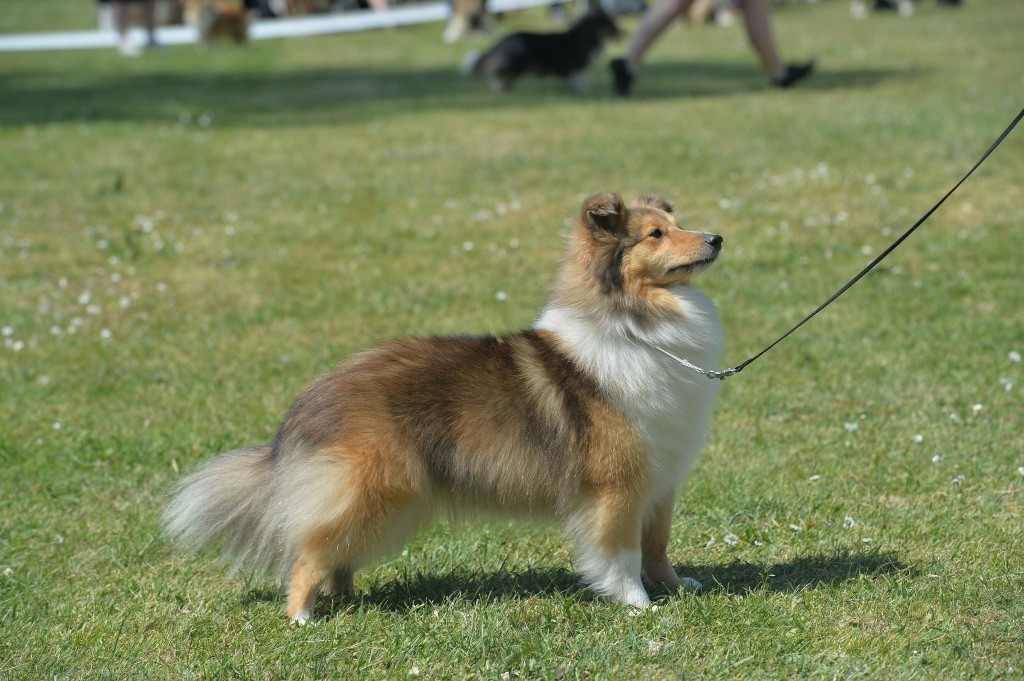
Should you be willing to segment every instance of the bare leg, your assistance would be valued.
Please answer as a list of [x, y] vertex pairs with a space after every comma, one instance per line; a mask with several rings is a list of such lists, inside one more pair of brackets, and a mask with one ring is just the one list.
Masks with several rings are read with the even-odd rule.
[[144, 8], [144, 17], [145, 25], [148, 35], [148, 42], [150, 46], [156, 45], [155, 10], [156, 0], [146, 0]]
[[629, 71], [635, 73], [642, 64], [644, 54], [667, 27], [678, 17], [687, 10], [693, 0], [662, 0], [644, 13], [627, 50], [626, 63]]
[[770, 19], [768, 6], [766, 0], [740, 0], [740, 5], [744, 13], [745, 26], [748, 38], [763, 66], [773, 80], [778, 80], [786, 76], [786, 67], [779, 56], [774, 39]]
[[140, 55], [140, 50], [139, 46], [132, 43], [128, 36], [128, 10], [127, 3], [116, 0], [111, 3], [111, 10], [114, 27], [118, 35], [118, 50], [123, 56], [130, 57], [136, 57]]

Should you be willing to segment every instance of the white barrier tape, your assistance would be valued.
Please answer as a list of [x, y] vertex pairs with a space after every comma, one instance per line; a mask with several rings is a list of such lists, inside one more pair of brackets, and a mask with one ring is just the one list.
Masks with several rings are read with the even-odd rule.
[[[450, 14], [448, 3], [438, 2], [417, 5], [396, 7], [384, 12], [365, 10], [332, 15], [320, 15], [255, 21], [250, 28], [250, 39], [257, 40], [303, 37], [384, 29], [446, 20]], [[0, 35], [0, 52], [11, 52], [113, 48], [117, 46], [117, 34], [111, 31], [78, 31], [65, 32]], [[198, 38], [195, 28], [184, 26], [157, 28], [157, 41], [164, 45], [194, 44]], [[489, 0], [488, 12], [503, 12], [549, 5], [558, 0]], [[144, 43], [145, 33], [137, 28], [130, 31], [131, 38], [140, 44]]]

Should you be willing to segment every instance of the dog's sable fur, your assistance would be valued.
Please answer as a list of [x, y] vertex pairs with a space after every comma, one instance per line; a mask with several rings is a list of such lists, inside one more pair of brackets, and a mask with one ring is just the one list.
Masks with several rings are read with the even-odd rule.
[[164, 516], [169, 533], [191, 548], [215, 544], [246, 567], [291, 573], [287, 609], [294, 621], [309, 620], [317, 592], [351, 590], [353, 571], [400, 545], [439, 508], [509, 511], [560, 521], [576, 552], [582, 575], [599, 593], [640, 608], [650, 603], [640, 575], [675, 588], [680, 584], [666, 553], [676, 489], [705, 441], [717, 382], [677, 369], [655, 346], [675, 351], [705, 366], [717, 365], [721, 334], [714, 306], [688, 282], [719, 255], [722, 237], [679, 229], [671, 213], [672, 205], [661, 197], [644, 196], [628, 207], [618, 194], [604, 192], [584, 202], [549, 303], [533, 329], [503, 336], [456, 336], [399, 340], [366, 351], [313, 382], [295, 401], [271, 444], [222, 454], [182, 481]]

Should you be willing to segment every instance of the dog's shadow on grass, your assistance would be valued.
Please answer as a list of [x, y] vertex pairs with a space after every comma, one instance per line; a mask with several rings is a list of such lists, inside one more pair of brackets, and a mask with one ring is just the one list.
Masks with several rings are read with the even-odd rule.
[[[319, 617], [352, 607], [398, 612], [405, 612], [422, 606], [457, 601], [484, 602], [570, 595], [579, 600], [594, 600], [596, 596], [582, 585], [577, 575], [568, 568], [534, 568], [518, 571], [499, 571], [481, 574], [462, 569], [441, 573], [410, 573], [396, 579], [375, 581], [359, 595], [337, 598], [322, 598], [318, 606]], [[879, 552], [862, 552], [803, 557], [782, 563], [733, 562], [707, 565], [683, 564], [674, 566], [680, 575], [696, 578], [704, 585], [698, 595], [707, 596], [715, 594], [744, 595], [756, 592], [782, 593], [836, 586], [853, 579], [882, 577], [897, 574], [912, 574], [913, 570], [892, 554]], [[281, 599], [279, 590], [256, 588], [243, 594], [243, 604]], [[672, 599], [677, 594], [648, 585], [651, 596], [656, 600]]]

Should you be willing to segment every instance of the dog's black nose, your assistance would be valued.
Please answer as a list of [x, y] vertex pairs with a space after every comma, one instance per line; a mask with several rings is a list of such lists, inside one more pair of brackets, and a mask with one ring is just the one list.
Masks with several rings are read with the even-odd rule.
[[705, 242], [709, 245], [716, 249], [720, 249], [722, 245], [724, 240], [722, 236], [715, 234], [706, 234], [704, 238]]

